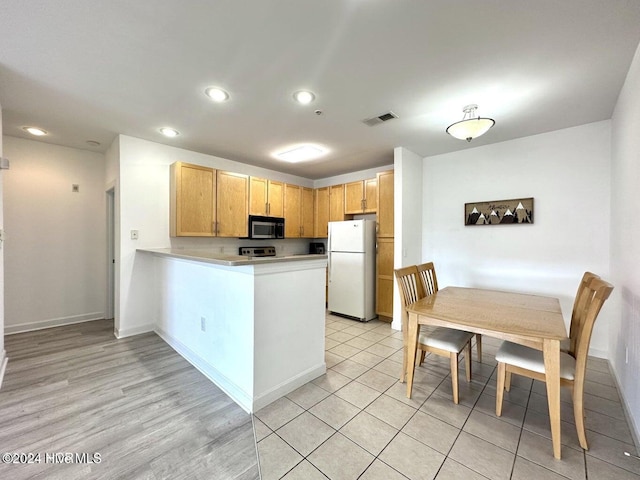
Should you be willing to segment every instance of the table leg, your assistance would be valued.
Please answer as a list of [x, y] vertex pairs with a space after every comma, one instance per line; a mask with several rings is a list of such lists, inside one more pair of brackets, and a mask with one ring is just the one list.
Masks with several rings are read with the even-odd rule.
[[408, 313], [408, 338], [406, 347], [407, 351], [405, 368], [407, 385], [407, 398], [411, 398], [416, 356], [417, 352], [418, 332], [418, 321], [417, 314], [413, 313]]
[[560, 344], [559, 340], [544, 339], [543, 350], [545, 370], [548, 404], [554, 457], [561, 460], [561, 425], [560, 402]]

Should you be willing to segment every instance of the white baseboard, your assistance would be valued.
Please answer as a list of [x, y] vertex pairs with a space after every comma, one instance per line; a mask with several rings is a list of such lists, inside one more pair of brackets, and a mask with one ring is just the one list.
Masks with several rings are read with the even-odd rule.
[[253, 407], [252, 396], [239, 387], [198, 355], [191, 350], [182, 343], [169, 335], [160, 328], [156, 326], [155, 331], [159, 336], [177, 352], [224, 392], [248, 413], [252, 413]]
[[90, 321], [104, 319], [104, 312], [94, 312], [85, 314], [70, 316], [25, 323], [14, 325], [7, 325], [5, 322], [5, 334], [8, 335], [33, 331], [60, 326], [68, 325]]
[[144, 325], [127, 329], [118, 329], [114, 328], [114, 333], [116, 338], [120, 339], [137, 335], [145, 333], [154, 332], [156, 325], [154, 324], [146, 324]]
[[609, 356], [608, 355], [608, 351], [592, 348], [590, 346], [589, 350], [588, 355], [594, 357], [602, 359], [608, 360]]
[[1, 389], [4, 376], [4, 375], [8, 361], [8, 357], [6, 355], [6, 350], [2, 350], [0, 353], [0, 389]]
[[609, 370], [616, 384], [616, 387], [622, 403], [625, 416], [630, 427], [631, 434], [635, 444], [636, 448], [640, 448], [640, 427], [636, 421], [631, 413], [632, 411], [626, 399], [620, 383], [615, 371], [610, 361], [608, 361]]
[[293, 391], [320, 376], [326, 373], [326, 365], [323, 361], [321, 365], [311, 368], [288, 380], [280, 384], [268, 391], [260, 395], [257, 395], [253, 400], [253, 412], [257, 411], [285, 395]]

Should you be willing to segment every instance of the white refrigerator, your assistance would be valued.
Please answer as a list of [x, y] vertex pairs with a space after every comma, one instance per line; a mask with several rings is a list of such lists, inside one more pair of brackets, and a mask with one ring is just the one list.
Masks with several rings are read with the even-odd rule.
[[329, 222], [328, 257], [328, 308], [330, 312], [348, 316], [361, 321], [368, 321], [376, 317], [375, 308], [375, 266], [376, 224], [374, 220], [351, 220], [353, 221]]

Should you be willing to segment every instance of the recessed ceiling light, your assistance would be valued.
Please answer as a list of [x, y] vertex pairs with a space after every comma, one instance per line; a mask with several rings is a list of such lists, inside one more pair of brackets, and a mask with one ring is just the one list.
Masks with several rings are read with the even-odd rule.
[[43, 136], [48, 134], [48, 132], [44, 130], [37, 127], [36, 127], [27, 126], [22, 129], [29, 133], [36, 136]]
[[172, 128], [166, 127], [164, 127], [159, 130], [164, 136], [172, 138], [175, 137], [179, 135], [178, 131]]
[[311, 103], [315, 98], [315, 96], [312, 92], [301, 90], [303, 91], [298, 91], [293, 94], [294, 99], [298, 102], [304, 105]]
[[229, 93], [222, 89], [218, 87], [209, 87], [205, 90], [205, 94], [215, 102], [224, 102], [230, 98]]
[[302, 145], [299, 145], [274, 153], [273, 156], [281, 160], [293, 163], [315, 159], [328, 153], [328, 150], [318, 145], [306, 144]]

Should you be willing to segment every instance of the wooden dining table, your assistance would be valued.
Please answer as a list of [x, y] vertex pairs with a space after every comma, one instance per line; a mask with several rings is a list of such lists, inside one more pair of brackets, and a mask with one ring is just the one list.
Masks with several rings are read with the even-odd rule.
[[560, 382], [560, 342], [568, 337], [558, 298], [474, 288], [446, 287], [407, 306], [408, 324], [405, 341], [407, 350], [405, 370], [407, 374], [407, 397], [411, 399], [416, 356], [419, 325], [439, 326], [468, 331], [502, 339], [534, 348], [543, 351], [550, 422], [554, 457], [561, 459]]

